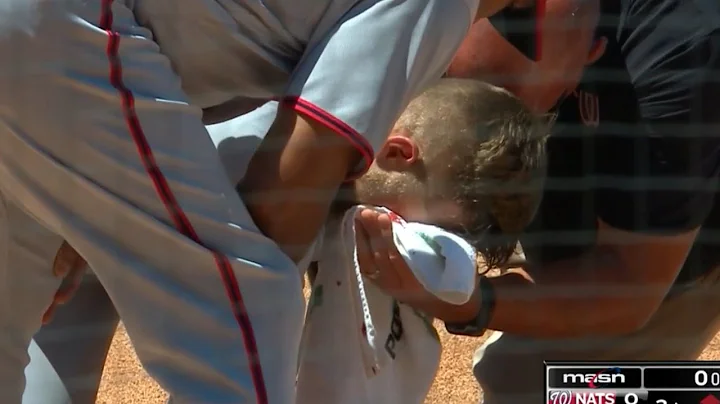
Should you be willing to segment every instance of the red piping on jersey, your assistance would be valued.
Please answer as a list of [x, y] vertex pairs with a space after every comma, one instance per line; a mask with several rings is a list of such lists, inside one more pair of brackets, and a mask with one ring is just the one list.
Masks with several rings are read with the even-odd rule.
[[361, 153], [364, 161], [364, 168], [358, 172], [351, 173], [352, 177], [346, 179], [349, 181], [357, 178], [363, 175], [368, 170], [374, 159], [374, 152], [372, 147], [363, 136], [347, 124], [330, 113], [308, 101], [298, 96], [285, 97], [281, 100], [282, 104], [291, 107], [297, 112], [310, 118], [325, 126], [346, 139]]
[[546, 9], [546, 0], [537, 0], [536, 9], [535, 36], [535, 50], [536, 52], [535, 57], [536, 61], [540, 61], [542, 59], [543, 27]]
[[[112, 10], [113, 0], [102, 0], [102, 6], [99, 27], [106, 32], [108, 39], [106, 47], [106, 54], [109, 64], [109, 78], [110, 82], [120, 95], [125, 122], [129, 133], [132, 137], [145, 169], [152, 182], [158, 196], [164, 205], [178, 232], [187, 237], [196, 243], [205, 247], [174, 195], [166, 179], [157, 164], [134, 107], [134, 97], [132, 93], [124, 84], [122, 74], [122, 64], [119, 56], [120, 34], [112, 30], [113, 20], [113, 14]], [[265, 385], [256, 341], [249, 316], [240, 291], [239, 285], [229, 261], [225, 256], [215, 251], [211, 251], [229, 299], [234, 316], [240, 328], [251, 374], [253, 381], [257, 404], [268, 404], [267, 390]]]

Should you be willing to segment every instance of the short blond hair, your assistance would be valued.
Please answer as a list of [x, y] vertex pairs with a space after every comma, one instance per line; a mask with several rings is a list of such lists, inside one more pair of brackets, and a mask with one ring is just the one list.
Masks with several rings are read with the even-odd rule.
[[516, 97], [506, 90], [477, 80], [446, 78], [413, 100], [397, 122], [396, 127], [406, 128], [422, 147], [428, 172], [443, 171], [442, 180], [431, 186], [439, 196], [451, 198], [462, 206], [465, 213], [461, 231], [463, 236], [473, 243], [485, 260], [488, 267], [502, 266], [513, 252], [519, 235], [531, 221], [539, 205], [546, 168], [545, 144], [552, 122], [549, 117], [533, 113]]

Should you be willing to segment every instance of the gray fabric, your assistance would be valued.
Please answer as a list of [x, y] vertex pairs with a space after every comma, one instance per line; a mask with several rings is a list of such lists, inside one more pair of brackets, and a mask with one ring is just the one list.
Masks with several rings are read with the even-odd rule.
[[[49, 305], [61, 281], [53, 277], [49, 265], [62, 242], [61, 238], [40, 224], [33, 218], [26, 214], [15, 204], [9, 201], [0, 192], [0, 402], [11, 404], [18, 403], [24, 389], [24, 370], [29, 361], [27, 352], [32, 336], [40, 326], [42, 314]], [[58, 376], [51, 374], [46, 377], [52, 380]]]
[[[0, 250], [3, 293], [2, 318], [2, 365], [0, 369], [0, 402], [12, 403], [23, 388], [23, 369], [27, 383], [22, 394], [22, 404], [68, 404], [72, 398], [73, 404], [93, 404], [98, 389], [106, 355], [117, 324], [117, 315], [105, 292], [93, 276], [88, 277], [73, 301], [59, 309], [52, 324], [43, 327], [29, 346], [23, 344], [40, 324], [40, 316], [21, 317], [23, 313], [42, 311], [49, 303], [47, 296], [52, 296], [60, 282], [51, 275], [52, 262], [61, 243], [61, 239], [0, 194]], [[11, 310], [11, 317], [6, 317], [7, 309]], [[27, 293], [28, 287], [38, 293]]]
[[151, 28], [155, 39], [183, 81], [183, 88], [193, 104], [206, 110], [206, 121], [211, 122], [245, 113], [268, 100], [297, 96], [322, 110], [319, 115], [300, 108], [306, 114], [334, 127], [337, 118], [340, 132], [349, 132], [350, 139], [377, 148], [383, 143], [394, 121], [411, 98], [440, 77], [466, 34], [477, 8], [478, 0], [433, 0], [427, 1], [379, 0], [199, 0], [179, 2], [175, 0], [136, 1], [130, 5], [140, 24]]
[[321, 27], [328, 25], [326, 29], [318, 29], [311, 37], [301, 63], [295, 69], [283, 96], [299, 96], [295, 108], [331, 127], [337, 127], [338, 133], [373, 150], [378, 150], [383, 144], [396, 120], [413, 97], [434, 83], [442, 76], [473, 22], [477, 0], [427, 0], [423, 1], [391, 0], [366, 0], [359, 3], [341, 17], [329, 15], [324, 17]]
[[595, 360], [602, 361], [625, 360], [695, 360], [720, 328], [720, 268], [699, 281], [694, 286], [664, 302], [650, 321], [642, 330], [624, 337], [551, 340], [540, 340], [515, 336], [496, 332], [476, 351], [473, 362], [473, 372], [483, 391], [485, 404], [535, 404], [543, 401], [544, 377], [543, 360]]
[[[94, 404], [97, 396], [107, 354], [119, 320], [117, 312], [104, 289], [93, 273], [89, 272], [71, 301], [58, 307], [51, 323], [44, 325], [36, 335], [28, 351], [31, 361], [25, 371], [27, 381], [22, 404], [67, 404], [69, 399], [73, 404]], [[272, 102], [248, 114], [223, 123], [208, 126], [208, 132], [218, 148], [222, 162], [232, 183], [237, 183], [243, 176], [250, 157], [272, 123], [277, 110], [277, 102]], [[21, 216], [11, 219], [16, 232], [18, 226], [27, 226], [34, 229], [34, 235], [43, 232], [42, 240], [55, 235], [36, 225], [34, 220], [17, 209], [11, 212]], [[49, 249], [42, 249], [43, 257], [36, 255], [34, 260], [38, 263], [45, 261], [45, 267], [50, 270], [55, 254]], [[17, 256], [16, 260], [9, 263], [9, 268], [24, 267], [29, 264], [24, 256]]]
[[[10, 30], [0, 24], [0, 54], [16, 54], [13, 64], [0, 64], [0, 90], [0, 113], [0, 190], [77, 249], [86, 258], [116, 306], [147, 372], [172, 394], [176, 403], [247, 403], [256, 401], [256, 391], [266, 390], [271, 403], [293, 402], [295, 366], [304, 310], [300, 279], [296, 266], [256, 228], [220, 163], [215, 146], [202, 123], [200, 110], [187, 104], [178, 79], [145, 30], [139, 30], [131, 12], [114, 2], [114, 26], [118, 31], [135, 33], [121, 39], [120, 50], [124, 85], [134, 93], [134, 110], [161, 172], [200, 240], [218, 254], [180, 234], [142, 164], [122, 110], [123, 101], [108, 80], [107, 35], [88, 23], [103, 14], [99, 3], [82, 1], [83, 7], [63, 9], [69, 2], [19, 2], [13, 6], [39, 20], [30, 36], [26, 30]], [[0, 287], [2, 322], [1, 357], [23, 358], [41, 317], [58, 286], [44, 262], [41, 271], [23, 271], [0, 264]], [[216, 262], [226, 259], [240, 288], [258, 351], [248, 356], [241, 331]], [[0, 402], [11, 404], [20, 402], [23, 375], [17, 375], [17, 361], [0, 361], [0, 380], [8, 385]], [[251, 366], [261, 365], [265, 387], [253, 381]], [[59, 49], [71, 49], [74, 57], [68, 58]], [[32, 287], [46, 281], [48, 287]], [[21, 12], [11, 14], [21, 20]]]
[[[403, 109], [410, 96], [422, 90], [432, 80], [440, 77], [466, 33], [478, 6], [479, 0], [434, 0], [426, 1], [380, 0], [125, 0], [141, 25], [152, 29], [153, 36], [183, 82], [183, 88], [193, 104], [210, 112], [206, 120], [217, 122], [216, 114], [226, 118], [242, 114], [270, 99], [299, 95], [345, 122], [357, 132], [369, 137], [371, 144], [377, 147], [384, 139], [394, 119]], [[239, 111], [228, 111], [223, 105], [231, 106]]]

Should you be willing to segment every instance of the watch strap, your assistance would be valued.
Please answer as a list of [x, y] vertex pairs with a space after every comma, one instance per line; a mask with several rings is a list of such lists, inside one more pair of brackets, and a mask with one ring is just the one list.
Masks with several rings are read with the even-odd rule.
[[478, 337], [483, 335], [490, 323], [495, 306], [495, 292], [493, 284], [489, 281], [487, 277], [481, 276], [478, 279], [478, 283], [477, 287], [480, 294], [480, 309], [476, 317], [465, 323], [445, 323], [445, 327], [448, 332], [455, 335], [474, 336]]

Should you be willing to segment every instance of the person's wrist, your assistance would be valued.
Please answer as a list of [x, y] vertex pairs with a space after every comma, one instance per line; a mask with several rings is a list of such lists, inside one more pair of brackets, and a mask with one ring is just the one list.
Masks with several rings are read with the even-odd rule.
[[475, 282], [475, 288], [468, 302], [461, 306], [462, 310], [458, 310], [455, 317], [449, 319], [445, 322], [460, 323], [465, 323], [473, 321], [479, 315], [482, 308], [482, 292], [479, 286], [479, 280]]
[[458, 316], [451, 319], [449, 318], [444, 321], [446, 330], [452, 334], [470, 336], [482, 336], [489, 324], [494, 307], [494, 291], [492, 283], [485, 277], [479, 277], [476, 288], [471, 300], [465, 306], [466, 310], [456, 312]]

